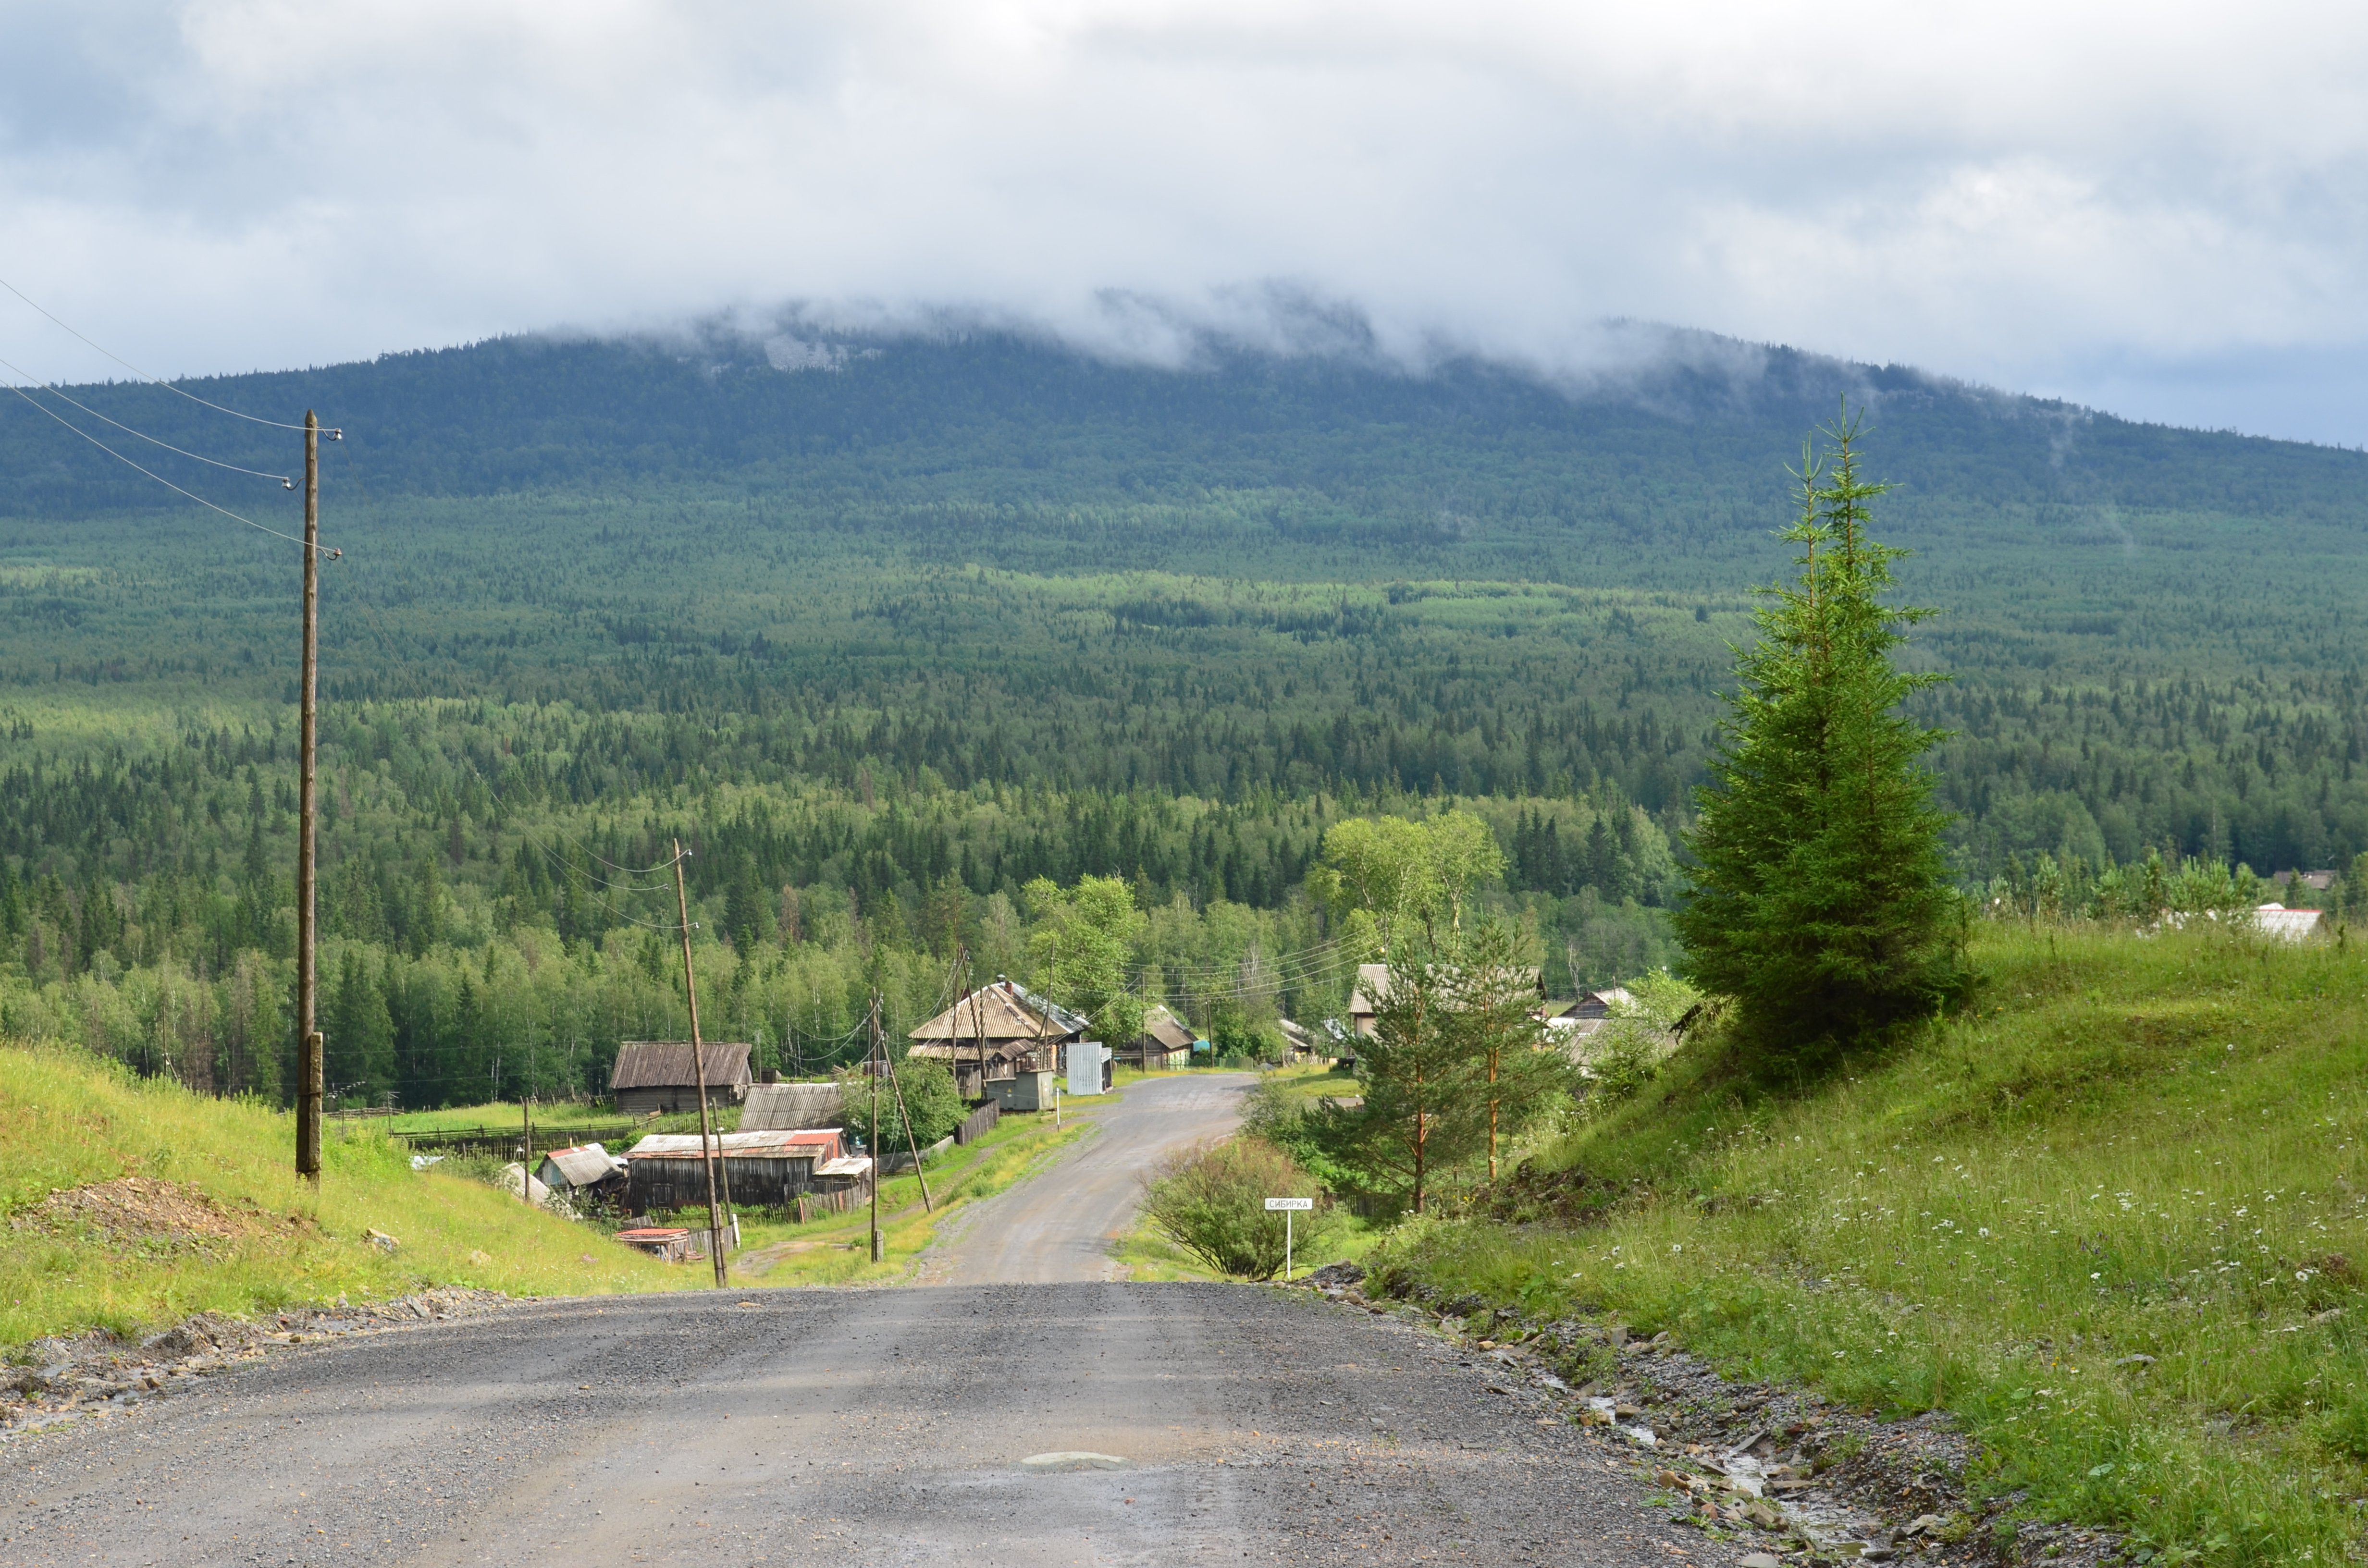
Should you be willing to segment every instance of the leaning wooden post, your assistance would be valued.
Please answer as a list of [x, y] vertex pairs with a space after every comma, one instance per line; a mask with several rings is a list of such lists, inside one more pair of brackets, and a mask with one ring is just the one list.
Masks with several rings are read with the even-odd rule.
[[686, 890], [682, 868], [684, 854], [678, 839], [674, 841], [674, 869], [677, 888], [678, 910], [688, 1004], [692, 1038], [695, 1083], [698, 1096], [701, 1162], [707, 1176], [707, 1200], [711, 1222], [711, 1246], [716, 1289], [727, 1287], [727, 1277], [722, 1212], [719, 1201], [718, 1167], [722, 1165], [720, 1139], [711, 1143], [709, 1109], [693, 971]]

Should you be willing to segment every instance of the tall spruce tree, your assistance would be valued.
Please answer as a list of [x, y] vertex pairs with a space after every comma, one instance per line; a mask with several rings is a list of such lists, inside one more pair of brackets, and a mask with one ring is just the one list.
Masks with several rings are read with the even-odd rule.
[[1870, 503], [1889, 487], [1862, 480], [1856, 449], [1862, 426], [1848, 415], [1824, 431], [1828, 449], [1804, 446], [1799, 519], [1780, 537], [1799, 547], [1797, 580], [1764, 590], [1756, 646], [1737, 652], [1737, 680], [1690, 845], [1695, 862], [1691, 897], [1675, 917], [1692, 981], [1736, 1000], [1744, 1027], [1763, 1048], [1803, 1061], [1872, 1037], [1906, 1017], [1930, 1012], [1959, 983], [1963, 971], [1958, 923], [1941, 840], [1948, 817], [1931, 804], [1933, 780], [1918, 760], [1941, 736], [1897, 712], [1905, 698], [1946, 677], [1898, 669], [1893, 660], [1907, 629], [1933, 612], [1883, 604], [1900, 551], [1869, 538]]

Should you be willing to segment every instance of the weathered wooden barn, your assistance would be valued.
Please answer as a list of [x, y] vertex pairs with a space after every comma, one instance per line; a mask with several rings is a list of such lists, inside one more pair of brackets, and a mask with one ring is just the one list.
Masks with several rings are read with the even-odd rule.
[[[710, 1137], [709, 1147], [720, 1146], [725, 1180], [734, 1209], [792, 1209], [801, 1194], [843, 1187], [848, 1151], [837, 1129], [745, 1131]], [[701, 1156], [701, 1140], [697, 1134], [655, 1134], [643, 1138], [628, 1153], [627, 1209], [634, 1214], [703, 1209], [707, 1199], [707, 1175]]]
[[[609, 1090], [619, 1111], [637, 1115], [697, 1109], [699, 1098], [692, 1045], [689, 1041], [628, 1041], [621, 1046], [611, 1074]], [[710, 1107], [715, 1108], [743, 1101], [751, 1084], [751, 1046], [747, 1043], [705, 1042], [702, 1054]]]

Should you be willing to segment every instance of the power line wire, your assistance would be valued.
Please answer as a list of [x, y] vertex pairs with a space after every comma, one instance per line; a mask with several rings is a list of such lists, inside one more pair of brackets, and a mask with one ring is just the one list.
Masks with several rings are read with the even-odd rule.
[[139, 438], [186, 458], [232, 472], [278, 481], [285, 490], [294, 490], [295, 483], [291, 476], [253, 470], [204, 456], [175, 446], [122, 423], [81, 403], [66, 393], [55, 382], [44, 382], [31, 373], [1, 358], [0, 364], [41, 390], [90, 415]]
[[225, 508], [154, 472], [75, 426], [30, 396], [24, 389], [9, 381], [7, 388], [29, 405], [127, 466], [179, 494], [246, 527], [314, 551], [330, 559], [340, 559], [343, 551], [318, 545], [309, 545], [302, 538], [273, 528]]
[[[105, 357], [131, 370], [144, 381], [213, 410], [244, 420], [278, 428], [302, 431], [305, 426], [264, 418], [212, 403], [151, 374], [99, 345], [28, 296], [5, 278], [0, 278], [0, 286], [64, 331]], [[322, 432], [335, 441], [343, 438], [342, 428], [324, 428]]]

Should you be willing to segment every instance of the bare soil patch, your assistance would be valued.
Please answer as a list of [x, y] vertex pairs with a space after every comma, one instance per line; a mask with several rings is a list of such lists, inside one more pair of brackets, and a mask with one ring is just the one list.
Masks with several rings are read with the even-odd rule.
[[194, 1186], [129, 1176], [104, 1183], [54, 1191], [44, 1200], [10, 1219], [11, 1229], [63, 1233], [97, 1232], [114, 1244], [211, 1250], [245, 1239], [259, 1231], [258, 1217], [229, 1211]]

